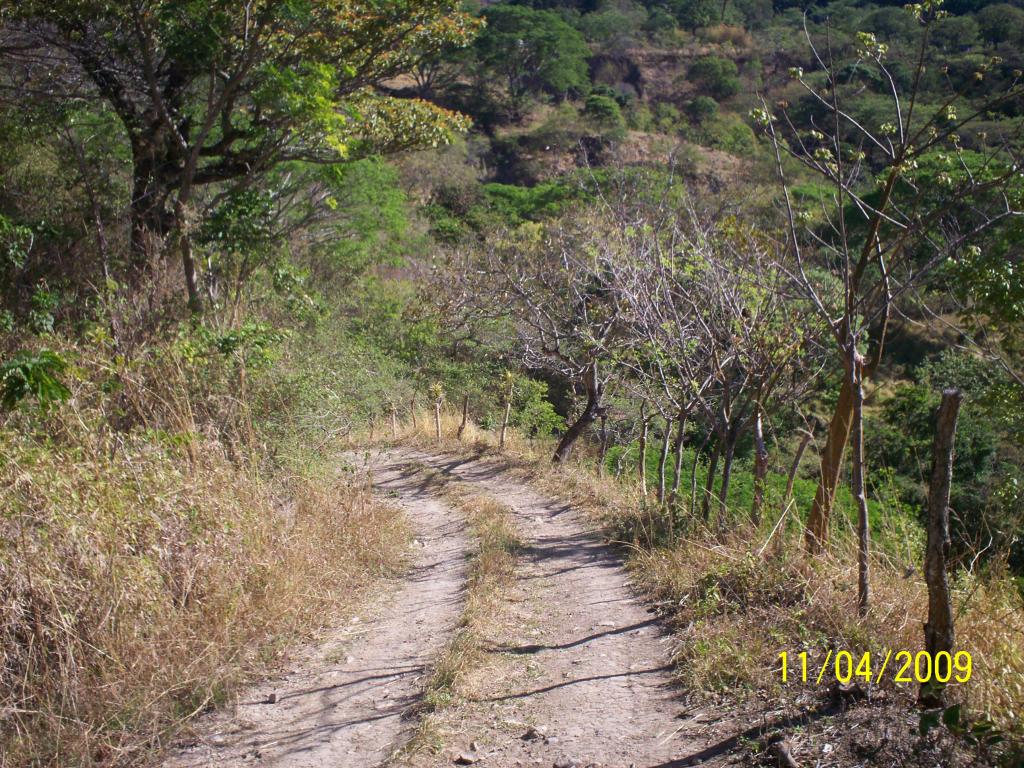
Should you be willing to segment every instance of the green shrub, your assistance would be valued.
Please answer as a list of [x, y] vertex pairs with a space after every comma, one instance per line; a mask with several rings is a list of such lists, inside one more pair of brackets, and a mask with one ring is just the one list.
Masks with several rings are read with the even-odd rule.
[[619, 105], [615, 99], [605, 95], [597, 94], [592, 94], [586, 98], [583, 112], [584, 116], [605, 136], [609, 138], [620, 138], [625, 135], [626, 124]]
[[691, 65], [688, 71], [688, 78], [697, 83], [701, 90], [718, 100], [729, 98], [739, 92], [741, 86], [736, 65], [732, 60], [714, 56], [707, 56], [699, 59]]
[[687, 114], [694, 123], [701, 125], [715, 117], [718, 113], [718, 104], [712, 97], [700, 95], [689, 102], [687, 106]]

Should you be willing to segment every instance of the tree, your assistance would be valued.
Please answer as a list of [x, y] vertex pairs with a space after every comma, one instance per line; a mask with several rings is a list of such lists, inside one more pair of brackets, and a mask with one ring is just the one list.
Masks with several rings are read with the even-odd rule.
[[508, 317], [518, 338], [518, 353], [527, 368], [547, 370], [563, 378], [584, 398], [584, 404], [563, 435], [553, 455], [553, 462], [565, 462], [575, 443], [593, 423], [604, 414], [607, 385], [615, 372], [614, 363], [616, 351], [624, 342], [626, 308], [613, 284], [614, 272], [611, 268], [622, 252], [613, 230], [594, 215], [568, 217], [545, 228], [527, 225], [515, 232], [493, 237], [483, 253], [470, 256], [467, 267], [457, 269], [467, 282], [464, 290], [477, 301], [480, 313]]
[[669, 0], [667, 7], [683, 27], [693, 31], [710, 25], [721, 20], [720, 3], [716, 0]]
[[690, 101], [686, 108], [687, 113], [691, 120], [697, 125], [701, 125], [715, 118], [718, 113], [718, 104], [713, 97], [703, 95], [699, 95]]
[[[938, 3], [928, 3], [908, 9], [921, 23], [916, 74], [908, 91], [903, 93], [886, 64], [887, 46], [868, 33], [859, 34], [858, 60], [863, 81], [840, 79], [833, 50], [820, 51], [808, 34], [808, 42], [826, 77], [824, 81], [808, 79], [800, 69], [792, 71], [810, 106], [810, 125], [799, 129], [784, 106], [776, 116], [765, 103], [752, 114], [773, 142], [789, 231], [789, 248], [796, 262], [791, 275], [831, 331], [836, 352], [845, 374], [821, 459], [821, 478], [806, 532], [807, 549], [816, 553], [827, 543], [829, 519], [846, 446], [853, 435], [854, 478], [860, 521], [862, 591], [867, 584], [867, 507], [863, 492], [863, 381], [877, 370], [883, 354], [889, 319], [896, 306], [912, 297], [919, 302], [941, 265], [956, 259], [987, 230], [1020, 214], [1012, 196], [999, 193], [1015, 184], [1017, 161], [1011, 146], [1003, 144], [986, 151], [986, 163], [992, 172], [983, 177], [956, 171], [964, 154], [957, 135], [990, 108], [1021, 93], [1016, 84], [990, 98], [970, 100], [970, 94], [951, 92], [937, 110], [920, 105], [920, 76], [927, 64], [928, 31], [938, 15]], [[831, 195], [815, 214], [795, 208], [783, 156], [790, 155], [831, 187]], [[877, 126], [860, 123], [843, 105], [851, 90], [870, 86], [870, 81], [881, 83], [888, 99], [887, 119]], [[921, 163], [933, 153], [939, 153], [950, 164], [938, 189], [917, 176]], [[958, 213], [967, 207], [972, 215], [962, 226]], [[983, 80], [989, 65], [979, 71], [975, 82]]]
[[714, 56], [706, 56], [699, 59], [691, 65], [688, 71], [688, 78], [696, 83], [711, 96], [720, 101], [736, 94], [740, 89], [737, 66], [732, 60]]
[[1024, 40], [1024, 10], [1006, 3], [1001, 3], [987, 6], [977, 13], [976, 19], [982, 38], [987, 42], [997, 47], [1004, 43], [1019, 46]]
[[948, 16], [937, 21], [932, 32], [932, 42], [944, 52], [951, 53], [968, 50], [977, 44], [980, 29], [976, 20], [970, 16]]
[[590, 94], [585, 101], [583, 113], [603, 134], [610, 138], [621, 138], [625, 135], [626, 124], [618, 103], [611, 97], [599, 94]]
[[587, 58], [590, 52], [582, 35], [566, 23], [558, 13], [516, 5], [501, 4], [488, 7], [483, 14], [487, 26], [476, 42], [477, 56], [484, 65], [504, 78], [515, 118], [521, 118], [526, 96], [543, 91], [562, 97], [571, 92], [584, 92], [590, 84]]
[[451, 0], [382, 3], [358, 0], [295, 1], [263, 0], [244, 5], [224, 0], [185, 3], [162, 0], [104, 2], [97, 0], [31, 0], [9, 8], [0, 43], [26, 96], [42, 91], [47, 99], [98, 98], [109, 104], [119, 118], [131, 150], [131, 273], [138, 277], [169, 244], [180, 256], [190, 305], [196, 312], [202, 304], [196, 262], [192, 252], [193, 207], [198, 191], [206, 185], [231, 183], [242, 186], [286, 161], [332, 164], [373, 153], [388, 152], [444, 141], [451, 130], [465, 126], [463, 119], [425, 102], [397, 100], [383, 95], [373, 86], [410, 68], [420, 58], [444, 47], [467, 43], [477, 24]]

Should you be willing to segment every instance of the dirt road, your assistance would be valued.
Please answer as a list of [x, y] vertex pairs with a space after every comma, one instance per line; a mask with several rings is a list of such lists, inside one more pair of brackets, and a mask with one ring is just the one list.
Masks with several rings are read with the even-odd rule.
[[233, 712], [216, 715], [198, 727], [204, 738], [166, 763], [169, 768], [206, 765], [339, 766], [385, 766], [416, 725], [410, 715], [433, 659], [450, 636], [460, 611], [467, 543], [462, 521], [416, 469], [424, 465], [507, 504], [524, 545], [513, 582], [487, 638], [487, 656], [471, 697], [437, 716], [442, 730], [440, 752], [422, 752], [405, 759], [416, 765], [449, 765], [460, 758], [490, 768], [533, 765], [582, 768], [589, 766], [652, 768], [684, 765], [701, 747], [670, 683], [671, 640], [630, 592], [627, 576], [615, 552], [590, 532], [574, 510], [542, 496], [506, 471], [500, 460], [441, 456], [408, 449], [370, 454], [362, 470], [371, 472], [377, 487], [397, 498], [409, 515], [420, 542], [410, 574], [389, 597], [379, 600], [368, 618], [343, 630], [283, 678], [260, 685], [243, 697]]
[[406, 715], [416, 701], [432, 661], [453, 630], [461, 610], [467, 541], [462, 519], [435, 497], [403, 460], [382, 460], [373, 469], [373, 481], [380, 490], [395, 495], [408, 514], [416, 536], [409, 572], [402, 581], [370, 607], [367, 615], [332, 634], [322, 645], [303, 654], [288, 673], [245, 692], [231, 711], [219, 713], [198, 724], [199, 739], [164, 763], [169, 768], [198, 768], [202, 766], [244, 766], [366, 768], [383, 763], [416, 725]]

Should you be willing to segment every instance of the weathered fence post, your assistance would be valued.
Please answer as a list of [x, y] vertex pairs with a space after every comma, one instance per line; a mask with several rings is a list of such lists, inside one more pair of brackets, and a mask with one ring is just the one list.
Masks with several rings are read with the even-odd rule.
[[508, 377], [508, 387], [505, 400], [505, 406], [503, 420], [499, 440], [499, 448], [503, 448], [505, 444], [507, 428], [509, 424], [513, 393], [514, 382], [510, 374]]
[[457, 431], [457, 439], [461, 441], [462, 437], [467, 425], [468, 417], [468, 409], [469, 395], [465, 394], [463, 399], [462, 418], [460, 425]]
[[[949, 665], [955, 641], [955, 632], [951, 601], [947, 577], [947, 563], [950, 545], [949, 520], [949, 503], [953, 466], [955, 433], [959, 411], [963, 397], [958, 389], [945, 389], [938, 412], [933, 455], [933, 465], [929, 491], [925, 577], [928, 590], [928, 617], [924, 626], [925, 649], [931, 657], [934, 665], [939, 663], [938, 653], [943, 652], [943, 663]], [[919, 702], [926, 706], [940, 706], [943, 702], [943, 686], [932, 684], [922, 684], [919, 694]], [[947, 667], [936, 671], [936, 678], [946, 675], [951, 671]]]
[[442, 437], [441, 428], [441, 409], [444, 399], [444, 392], [442, 383], [438, 382], [431, 385], [430, 392], [434, 400], [435, 430], [435, 435], [437, 442], [440, 442]]
[[639, 450], [638, 471], [641, 496], [646, 498], [647, 494], [646, 471], [646, 454], [650, 421], [650, 417], [645, 415], [646, 399], [641, 404], [640, 413], [642, 424], [641, 434], [639, 444]]

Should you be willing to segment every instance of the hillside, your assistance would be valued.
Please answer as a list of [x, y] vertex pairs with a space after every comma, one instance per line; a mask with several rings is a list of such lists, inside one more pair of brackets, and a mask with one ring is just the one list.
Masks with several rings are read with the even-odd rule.
[[416, 766], [1019, 766], [1024, 757], [1024, 267], [1024, 4], [960, 0], [909, 5], [686, 0], [358, 1], [24, 0], [0, 13], [0, 766]]

